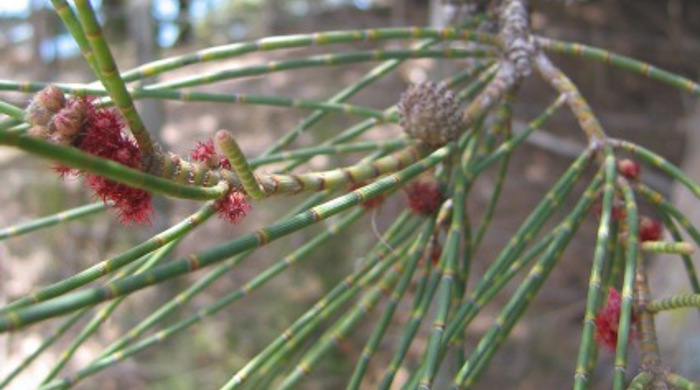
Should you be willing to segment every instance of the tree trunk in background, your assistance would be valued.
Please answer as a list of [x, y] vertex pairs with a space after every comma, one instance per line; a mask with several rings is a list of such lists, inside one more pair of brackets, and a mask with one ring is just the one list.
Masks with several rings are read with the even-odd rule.
[[[103, 27], [108, 37], [107, 39], [112, 41], [123, 42], [127, 37], [127, 29], [130, 28], [127, 24], [127, 19], [126, 0], [102, 0], [102, 13], [105, 19]], [[141, 0], [136, 2], [141, 2], [145, 4], [150, 3], [146, 0]]]
[[[32, 37], [32, 51], [35, 65], [34, 69], [36, 78], [42, 80], [48, 80], [53, 78], [58, 59], [58, 54], [53, 39], [59, 29], [55, 15], [51, 9], [44, 7], [43, 2], [35, 1], [32, 4], [30, 19], [33, 32]], [[45, 48], [50, 48], [50, 52], [44, 52]]]
[[407, 2], [411, 0], [395, 0], [392, 2], [391, 13], [391, 26], [403, 26], [407, 25]]
[[190, 0], [178, 0], [178, 13], [177, 24], [179, 28], [179, 33], [175, 43], [175, 45], [184, 45], [192, 42], [193, 35], [192, 30], [192, 24], [189, 17]]
[[[682, 375], [695, 380], [700, 377], [700, 319], [699, 310], [687, 309], [662, 313], [656, 317], [656, 322], [662, 360], [665, 366]], [[686, 294], [691, 291], [683, 264], [678, 256], [658, 256], [650, 268], [650, 286], [653, 296], [657, 298], [667, 297], [676, 294]], [[694, 109], [687, 118], [685, 123], [686, 137], [684, 160], [681, 169], [696, 182], [700, 182], [700, 103], [696, 103]], [[672, 203], [696, 226], [700, 226], [700, 209], [698, 205], [698, 199], [683, 185], [675, 183], [672, 189]], [[697, 249], [693, 259], [696, 269], [700, 269], [700, 262]], [[686, 236], [687, 241], [693, 241]]]

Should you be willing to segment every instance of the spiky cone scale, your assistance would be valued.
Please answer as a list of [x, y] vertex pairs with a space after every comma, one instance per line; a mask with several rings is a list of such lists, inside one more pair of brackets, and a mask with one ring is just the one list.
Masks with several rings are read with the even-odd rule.
[[433, 82], [425, 82], [410, 86], [401, 96], [398, 104], [399, 124], [408, 135], [421, 141], [430, 146], [440, 146], [458, 138], [464, 129], [460, 106], [455, 94], [446, 87], [444, 83], [437, 84]]

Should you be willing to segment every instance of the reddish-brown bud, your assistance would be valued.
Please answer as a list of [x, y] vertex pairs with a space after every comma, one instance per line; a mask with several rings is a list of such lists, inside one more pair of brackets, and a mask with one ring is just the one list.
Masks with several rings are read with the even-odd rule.
[[63, 93], [57, 86], [49, 85], [36, 94], [35, 98], [38, 105], [39, 104], [50, 111], [57, 112], [65, 106], [66, 102], [65, 97]]
[[430, 215], [437, 211], [445, 200], [444, 196], [439, 189], [437, 182], [422, 182], [418, 181], [406, 186], [405, 191], [408, 197], [408, 207], [414, 212], [420, 215]]
[[27, 120], [30, 123], [34, 125], [47, 125], [53, 115], [65, 106], [66, 101], [62, 92], [56, 86], [47, 86], [36, 94], [27, 108], [26, 112]]
[[49, 123], [49, 129], [51, 133], [59, 134], [64, 138], [72, 140], [78, 133], [80, 133], [86, 120], [87, 110], [87, 102], [83, 99], [72, 99], [66, 107], [62, 109], [55, 115], [53, 117]]
[[49, 129], [42, 125], [32, 125], [27, 132], [28, 135], [32, 137], [44, 139], [47, 139], [49, 134]]
[[638, 228], [640, 241], [657, 241], [662, 238], [663, 230], [663, 226], [661, 222], [657, 220], [651, 218], [645, 217], [641, 217], [639, 221], [639, 226]]
[[617, 162], [617, 168], [620, 174], [626, 178], [634, 181], [638, 180], [641, 170], [640, 164], [634, 160], [628, 159], [623, 159]]

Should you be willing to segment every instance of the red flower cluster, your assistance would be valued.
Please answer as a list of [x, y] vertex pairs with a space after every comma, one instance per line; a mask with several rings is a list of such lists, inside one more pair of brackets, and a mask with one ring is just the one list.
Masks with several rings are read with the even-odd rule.
[[[85, 105], [85, 122], [82, 131], [73, 142], [74, 146], [90, 154], [117, 162], [133, 169], [141, 170], [141, 154], [135, 141], [122, 131], [125, 125], [116, 109], [102, 108], [97, 108], [84, 98], [78, 98], [68, 102], [68, 107]], [[107, 179], [97, 174], [79, 172], [61, 166], [54, 168], [63, 175], [70, 173], [83, 175], [86, 183], [103, 202], [110, 203], [118, 212], [120, 222], [124, 224], [134, 223], [143, 224], [150, 222], [152, 211], [152, 196], [149, 192]]]
[[639, 221], [639, 226], [638, 228], [640, 241], [657, 241], [661, 239], [663, 232], [663, 226], [661, 222], [657, 220], [647, 217], [641, 217]]
[[[78, 141], [77, 146], [86, 152], [94, 155], [115, 161], [130, 168], [141, 170], [141, 154], [135, 141], [123, 132], [124, 124], [117, 111], [113, 109], [96, 109], [91, 105], [87, 118], [86, 129], [83, 135]], [[119, 213], [120, 221], [125, 224], [132, 222], [137, 223], [149, 223], [152, 210], [152, 196], [149, 192], [106, 179], [100, 175], [86, 174], [86, 181], [90, 188], [105, 202], [111, 201]]]
[[[610, 288], [609, 291], [606, 304], [604, 308], [600, 310], [595, 319], [596, 329], [596, 341], [601, 344], [614, 351], [617, 345], [619, 321], [621, 309], [621, 295], [615, 288]], [[632, 317], [632, 323], [634, 324], [637, 320], [637, 319], [633, 312]], [[630, 341], [633, 337], [633, 333], [630, 338]]]
[[246, 195], [234, 188], [226, 195], [226, 196], [218, 200], [215, 205], [216, 210], [219, 212], [220, 217], [229, 221], [230, 223], [235, 224], [243, 218], [251, 208], [250, 204], [247, 201]]
[[[252, 208], [247, 201], [246, 195], [238, 190], [233, 188], [227, 195], [217, 201], [215, 207], [219, 213], [220, 217], [234, 224], [238, 223], [247, 213]], [[203, 142], [199, 142], [196, 147], [192, 150], [190, 155], [192, 160], [204, 163], [210, 169], [219, 169], [221, 168], [230, 169], [231, 165], [227, 158], [216, 152], [214, 141], [210, 138]]]
[[422, 182], [418, 181], [406, 186], [405, 191], [408, 197], [408, 207], [416, 214], [427, 216], [432, 214], [437, 211], [445, 200], [444, 196], [439, 189], [437, 182]]
[[231, 168], [230, 163], [227, 158], [221, 155], [216, 152], [213, 140], [211, 138], [203, 142], [199, 142], [196, 147], [192, 150], [191, 155], [192, 160], [205, 163], [210, 169], [215, 169], [222, 168], [229, 169]]

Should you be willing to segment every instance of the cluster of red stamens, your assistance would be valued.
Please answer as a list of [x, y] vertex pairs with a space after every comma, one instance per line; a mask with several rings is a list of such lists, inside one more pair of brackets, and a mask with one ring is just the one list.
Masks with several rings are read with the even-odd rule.
[[[595, 318], [596, 330], [596, 341], [600, 344], [614, 351], [617, 346], [619, 322], [621, 310], [621, 295], [615, 288], [610, 288], [608, 294], [606, 305], [599, 311]], [[636, 315], [632, 313], [631, 323], [634, 324], [637, 320]], [[630, 340], [634, 338], [634, 333], [631, 333]]]
[[[141, 153], [135, 141], [124, 132], [125, 124], [120, 115], [115, 109], [95, 107], [90, 99], [76, 96], [66, 101], [61, 91], [51, 86], [39, 92], [27, 108], [27, 117], [32, 126], [28, 133], [32, 136], [42, 138], [50, 142], [77, 147], [87, 153], [114, 161], [133, 169], [142, 170]], [[120, 222], [125, 224], [134, 223], [149, 223], [152, 212], [152, 196], [149, 192], [107, 179], [99, 175], [57, 165], [56, 170], [63, 175], [73, 174], [83, 176], [86, 184], [101, 200], [112, 205], [118, 212]]]
[[[243, 218], [251, 208], [244, 193], [233, 187], [227, 195], [217, 201], [215, 206], [221, 218], [226, 220], [233, 224], [235, 224]], [[216, 152], [213, 140], [209, 139], [203, 142], [199, 142], [196, 147], [192, 150], [190, 155], [192, 160], [204, 163], [208, 168], [213, 169], [225, 168], [230, 169], [230, 163], [226, 157]]]

